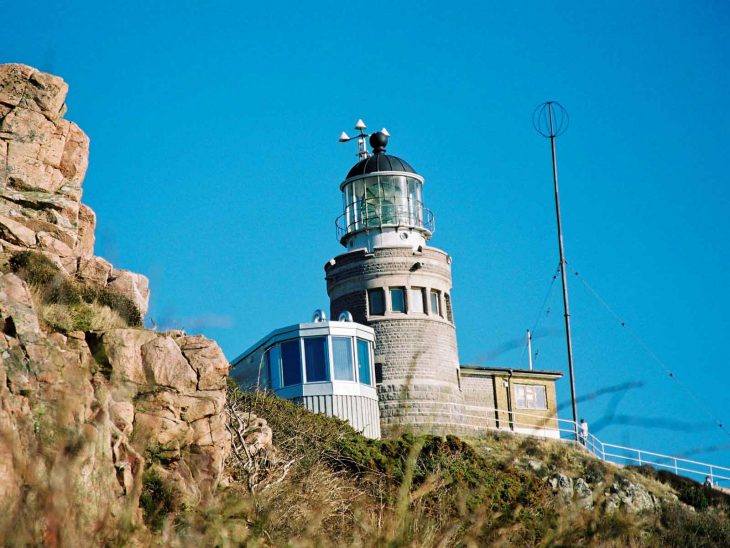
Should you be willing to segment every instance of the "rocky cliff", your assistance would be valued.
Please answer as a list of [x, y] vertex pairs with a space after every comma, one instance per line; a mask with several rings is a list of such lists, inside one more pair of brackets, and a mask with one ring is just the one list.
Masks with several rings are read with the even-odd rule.
[[[119, 302], [131, 302], [144, 317], [150, 295], [146, 277], [117, 268], [94, 254], [94, 211], [80, 202], [89, 153], [89, 139], [75, 124], [64, 119], [67, 85], [62, 79], [16, 63], [0, 66], [0, 531], [28, 529], [27, 541], [55, 543], [69, 526], [87, 527], [89, 531], [102, 531], [104, 522], [123, 518], [133, 525], [140, 523], [139, 501], [145, 474], [151, 474], [175, 489], [175, 496], [191, 503], [206, 498], [220, 481], [224, 463], [230, 451], [230, 435], [226, 429], [225, 398], [228, 363], [215, 341], [178, 332], [160, 333], [124, 324], [117, 316], [114, 328], [102, 329], [80, 313], [110, 311]], [[71, 316], [71, 323], [48, 321], [62, 312]], [[32, 264], [45, 265], [43, 277], [33, 270]], [[25, 524], [40, 513], [48, 519]]]
[[36, 249], [51, 258], [67, 273], [103, 286], [109, 285], [128, 295], [145, 315], [148, 305], [149, 291], [147, 277], [114, 267], [107, 261], [94, 255], [95, 214], [89, 207], [81, 203], [82, 185], [88, 165], [89, 139], [74, 123], [64, 119], [67, 84], [60, 78], [20, 64], [0, 65], [0, 246], [0, 260], [6, 260], [14, 252], [24, 249]]

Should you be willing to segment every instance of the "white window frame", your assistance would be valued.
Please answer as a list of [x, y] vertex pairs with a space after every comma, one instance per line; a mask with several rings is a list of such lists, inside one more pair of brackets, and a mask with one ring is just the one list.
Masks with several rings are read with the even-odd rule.
[[[547, 388], [545, 385], [539, 384], [532, 384], [514, 383], [514, 394], [515, 408], [520, 409], [538, 410], [542, 411], [548, 409]], [[537, 390], [542, 390], [544, 398], [544, 407], [538, 407], [539, 398], [537, 396]], [[520, 406], [520, 398], [518, 394], [519, 391], [523, 391], [523, 404]], [[533, 393], [531, 396], [528, 396], [529, 391]]]

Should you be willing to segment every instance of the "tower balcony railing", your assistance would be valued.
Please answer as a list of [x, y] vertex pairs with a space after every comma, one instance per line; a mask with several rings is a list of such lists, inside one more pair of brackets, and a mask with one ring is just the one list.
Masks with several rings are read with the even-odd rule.
[[405, 227], [421, 229], [432, 235], [435, 230], [435, 218], [433, 213], [430, 209], [422, 207], [415, 209], [407, 205], [384, 204], [386, 205], [370, 205], [360, 208], [349, 206], [335, 221], [337, 238], [340, 242], [345, 236], [363, 230], [376, 229], [386, 227]]

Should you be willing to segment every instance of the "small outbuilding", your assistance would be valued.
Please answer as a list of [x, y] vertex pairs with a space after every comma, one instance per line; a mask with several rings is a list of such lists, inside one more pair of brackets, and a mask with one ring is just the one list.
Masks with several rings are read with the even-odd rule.
[[488, 417], [488, 427], [551, 438], [560, 438], [555, 382], [563, 376], [562, 372], [513, 368], [493, 367], [478, 365], [460, 365], [460, 382], [467, 414]]
[[373, 364], [374, 329], [351, 321], [327, 321], [322, 313], [316, 314], [313, 322], [296, 324], [274, 330], [232, 361], [232, 377], [244, 390], [271, 390], [279, 397], [297, 402], [311, 411], [338, 417], [349, 422], [354, 428], [370, 438], [380, 438], [380, 419]]

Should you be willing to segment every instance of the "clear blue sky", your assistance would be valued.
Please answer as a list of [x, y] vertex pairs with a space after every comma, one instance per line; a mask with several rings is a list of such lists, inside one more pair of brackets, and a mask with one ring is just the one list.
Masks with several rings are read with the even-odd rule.
[[[71, 87], [68, 114], [93, 140], [84, 199], [98, 214], [96, 253], [152, 279], [151, 317], [160, 327], [181, 327], [214, 337], [230, 358], [275, 327], [309, 319], [314, 308], [328, 307], [322, 265], [340, 251], [332, 221], [341, 212], [338, 185], [355, 159], [353, 146], [337, 144], [337, 136], [360, 116], [375, 130], [385, 125], [392, 135], [389, 151], [408, 160], [426, 179], [425, 202], [436, 213], [437, 231], [431, 243], [453, 255], [453, 300], [462, 362], [520, 367], [528, 362], [516, 341], [534, 324], [558, 261], [548, 143], [531, 129], [532, 109], [547, 98], [560, 101], [571, 113], [571, 126], [558, 145], [567, 259], [581, 275], [570, 279], [578, 395], [631, 383], [635, 386], [597, 396], [579, 405], [595, 432], [606, 440], [730, 464], [730, 440], [625, 331], [580, 282], [584, 278], [717, 418], [730, 424], [727, 336], [730, 331], [730, 187], [727, 174], [730, 145], [730, 7], [723, 1], [567, 2], [421, 2], [218, 2], [120, 3], [38, 2], [0, 7], [5, 16], [0, 60], [22, 62], [63, 76]], [[560, 294], [557, 284], [536, 333], [537, 367], [565, 370]], [[560, 400], [568, 401], [568, 378], [560, 382]]]

